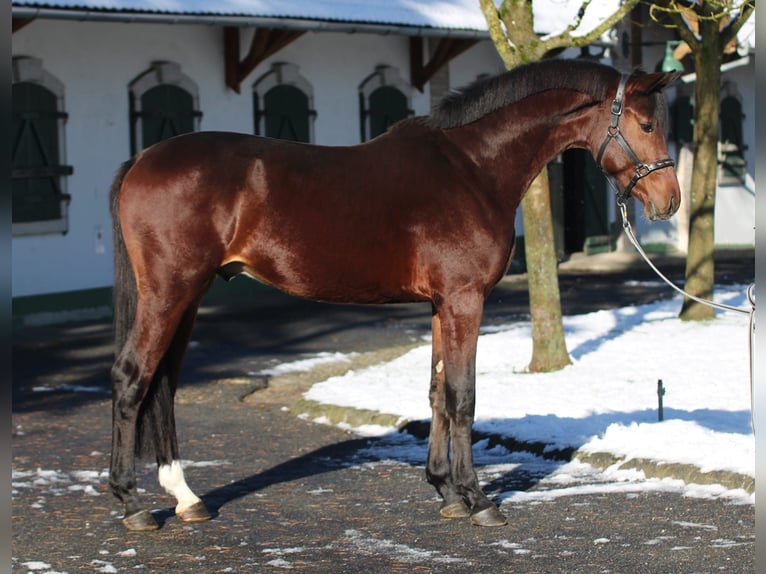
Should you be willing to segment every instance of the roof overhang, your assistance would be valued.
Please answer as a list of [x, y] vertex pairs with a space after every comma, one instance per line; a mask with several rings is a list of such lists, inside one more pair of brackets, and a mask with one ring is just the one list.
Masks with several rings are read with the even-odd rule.
[[201, 14], [158, 12], [146, 12], [122, 10], [71, 9], [38, 7], [12, 6], [12, 18], [25, 20], [42, 19], [65, 20], [83, 22], [107, 22], [182, 25], [200, 25], [246, 27], [261, 27], [302, 31], [379, 34], [384, 35], [391, 34], [409, 36], [483, 39], [490, 37], [486, 30], [447, 28], [399, 24], [388, 24], [368, 22], [291, 18], [266, 17], [214, 14]]

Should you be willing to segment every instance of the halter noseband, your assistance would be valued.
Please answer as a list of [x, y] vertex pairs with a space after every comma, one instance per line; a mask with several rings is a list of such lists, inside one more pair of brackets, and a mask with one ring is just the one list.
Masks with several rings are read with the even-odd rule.
[[611, 105], [611, 118], [610, 125], [607, 130], [607, 134], [599, 150], [596, 161], [599, 166], [608, 178], [613, 179], [615, 178], [606, 171], [602, 164], [602, 160], [605, 150], [612, 139], [616, 140], [635, 165], [635, 172], [630, 182], [624, 190], [620, 192], [616, 180], [614, 182], [615, 187], [618, 191], [616, 199], [618, 204], [622, 205], [630, 196], [633, 188], [639, 180], [647, 176], [654, 171], [664, 168], [674, 166], [674, 161], [669, 158], [645, 164], [640, 161], [624, 138], [619, 128], [619, 120], [623, 110], [623, 97], [625, 87], [629, 78], [629, 74], [622, 74], [615, 97]]

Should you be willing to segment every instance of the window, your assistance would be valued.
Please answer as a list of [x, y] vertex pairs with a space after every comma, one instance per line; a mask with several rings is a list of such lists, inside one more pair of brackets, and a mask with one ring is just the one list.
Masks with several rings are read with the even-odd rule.
[[693, 96], [683, 94], [679, 94], [670, 108], [672, 121], [672, 131], [676, 141], [680, 146], [693, 143], [694, 106]]
[[253, 85], [254, 123], [254, 134], [276, 138], [309, 143], [314, 141], [314, 132], [313, 125], [316, 113], [313, 107], [313, 88], [298, 72], [298, 66], [287, 63], [275, 63], [269, 72], [260, 77]]
[[722, 184], [730, 184], [737, 185], [744, 182], [746, 171], [746, 162], [744, 158], [744, 151], [746, 147], [743, 141], [743, 124], [744, 116], [740, 99], [731, 86], [727, 85], [725, 89], [728, 93], [722, 98], [720, 106], [720, 126], [718, 148], [718, 182]]
[[171, 62], [155, 62], [149, 69], [140, 75], [129, 85], [131, 132], [131, 153], [133, 154], [155, 143], [173, 136], [198, 130], [201, 116], [197, 86], [189, 77], [182, 73], [179, 65]]
[[13, 60], [12, 115], [12, 235], [26, 235], [50, 233], [66, 233], [68, 229], [68, 208], [70, 197], [67, 193], [67, 177], [73, 173], [71, 166], [65, 165], [64, 129], [67, 116], [64, 110], [64, 85], [44, 69], [41, 61], [35, 58], [22, 57]]
[[[744, 182], [746, 174], [746, 162], [743, 154], [747, 148], [743, 140], [743, 123], [745, 117], [742, 108], [741, 97], [731, 82], [725, 82], [723, 88], [719, 111], [718, 164], [717, 183], [724, 185], [739, 185]], [[679, 95], [671, 108], [671, 115], [674, 127], [674, 136], [679, 145], [691, 144], [693, 140], [694, 112], [694, 104], [693, 97], [686, 95]]]
[[378, 66], [375, 72], [364, 80], [359, 88], [361, 139], [365, 141], [384, 133], [393, 123], [415, 114], [411, 108], [411, 87], [401, 78], [397, 69], [389, 66]]

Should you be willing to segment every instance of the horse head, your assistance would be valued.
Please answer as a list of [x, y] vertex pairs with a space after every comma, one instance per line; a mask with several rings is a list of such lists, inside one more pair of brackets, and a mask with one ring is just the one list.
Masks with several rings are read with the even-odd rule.
[[621, 75], [611, 104], [609, 117], [604, 116], [604, 138], [598, 149], [597, 162], [618, 187], [618, 203], [622, 203], [632, 195], [643, 203], [645, 215], [651, 220], [664, 220], [670, 218], [680, 207], [680, 190], [673, 163], [669, 156], [665, 139], [667, 119], [667, 111], [662, 90], [680, 76], [676, 73], [650, 73], [636, 72], [631, 75]]

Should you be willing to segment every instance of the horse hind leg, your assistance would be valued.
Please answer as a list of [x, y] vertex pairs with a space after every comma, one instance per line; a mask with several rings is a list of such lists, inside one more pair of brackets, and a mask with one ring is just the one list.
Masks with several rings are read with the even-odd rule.
[[175, 497], [177, 501], [175, 511], [177, 516], [185, 522], [201, 522], [211, 519], [211, 515], [202, 501], [191, 489], [187, 484], [184, 475], [182, 466], [179, 460], [175, 459], [167, 463], [159, 465], [158, 472], [158, 476], [160, 484], [167, 492]]
[[143, 402], [151, 386], [157, 362], [153, 365], [150, 359], [143, 358], [139, 345], [135, 342], [134, 329], [129, 336], [117, 357], [111, 371], [112, 385], [112, 445], [109, 482], [112, 493], [124, 504], [124, 513], [123, 524], [130, 530], [153, 530], [158, 528], [158, 524], [149, 511], [143, 508], [137, 492], [135, 465], [136, 455], [142, 455], [141, 441], [137, 439], [138, 420], [146, 416], [141, 413]]
[[209, 520], [211, 516], [201, 499], [193, 492], [186, 482], [182, 466], [180, 462], [173, 405], [182, 359], [188, 344], [198, 308], [196, 304], [188, 309], [180, 323], [169, 349], [159, 366], [162, 376], [169, 378], [166, 388], [173, 393], [163, 401], [165, 406], [157, 411], [163, 417], [157, 426], [164, 430], [154, 435], [157, 442], [155, 447], [158, 470], [158, 480], [163, 489], [176, 498], [177, 504], [175, 508], [176, 515], [185, 522], [199, 522]]
[[171, 471], [163, 474], [165, 483], [172, 486], [174, 492], [184, 493], [184, 502], [191, 500], [185, 493], [177, 471], [173, 471], [172, 461], [177, 459], [177, 442], [174, 423], [173, 404], [178, 367], [182, 353], [176, 341], [183, 341], [183, 349], [188, 339], [188, 332], [179, 339], [178, 326], [194, 321], [180, 304], [166, 313], [160, 313], [139, 301], [134, 323], [112, 369], [113, 401], [113, 426], [110, 486], [112, 491], [124, 504], [124, 525], [131, 530], [152, 530], [159, 527], [149, 510], [143, 509], [137, 491], [134, 459], [155, 455], [158, 461], [166, 461]]

